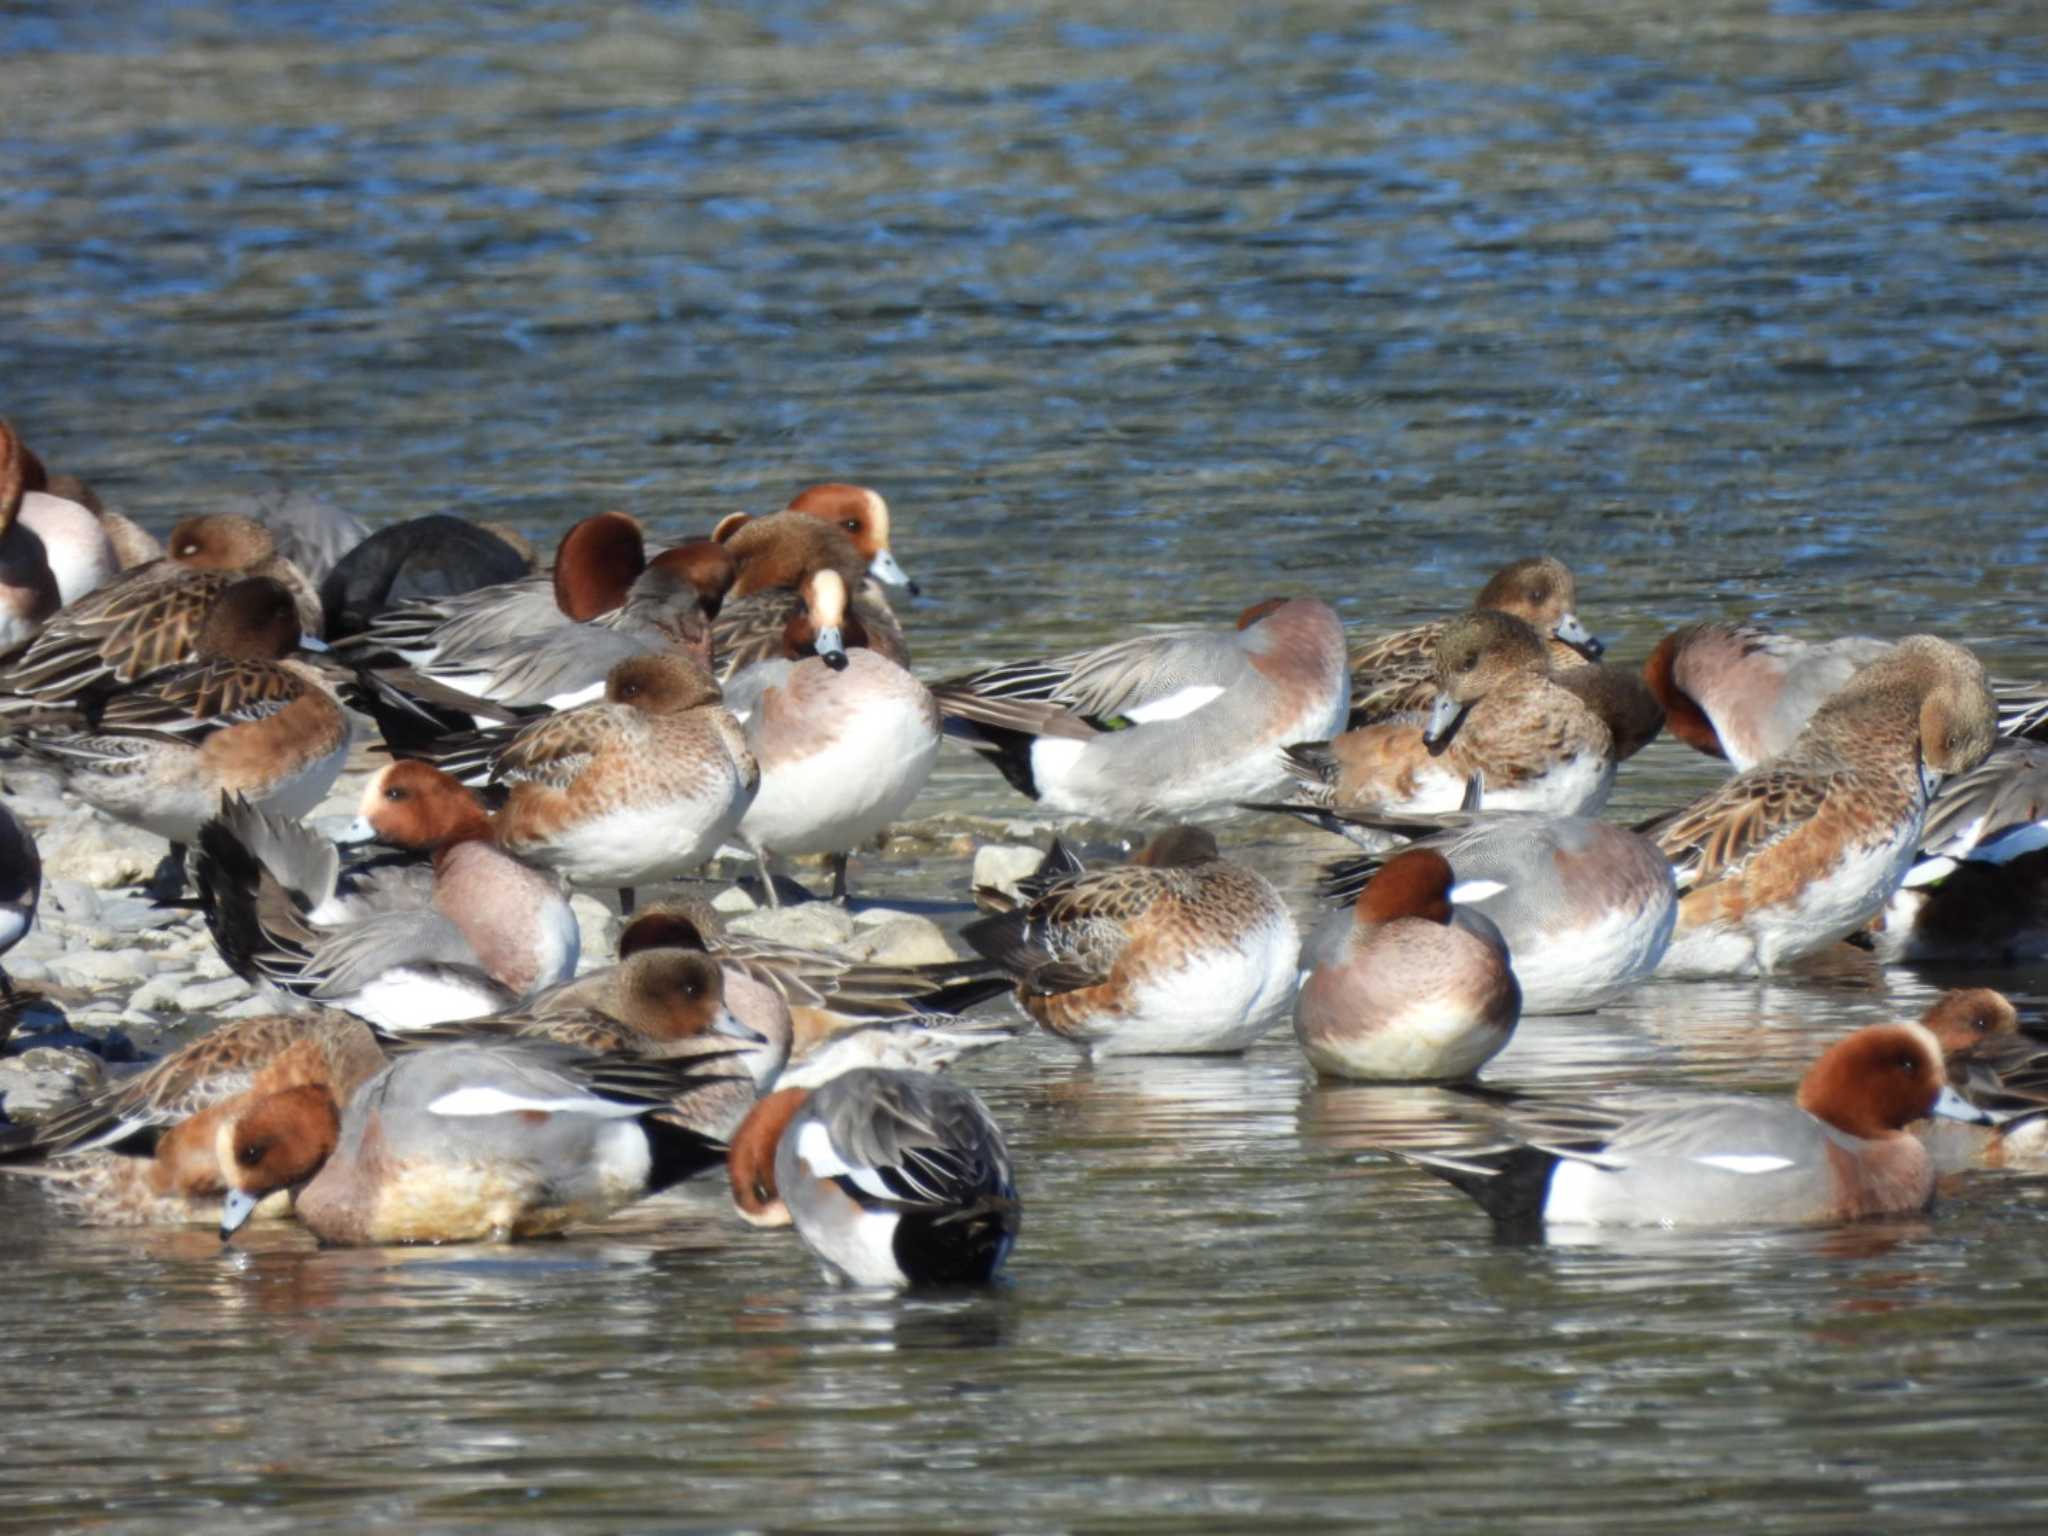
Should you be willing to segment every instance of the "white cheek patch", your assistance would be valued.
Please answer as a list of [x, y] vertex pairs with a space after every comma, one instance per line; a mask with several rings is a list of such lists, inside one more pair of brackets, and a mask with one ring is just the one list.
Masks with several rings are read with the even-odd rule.
[[1206, 706], [1225, 691], [1221, 685], [1196, 685], [1183, 688], [1161, 698], [1120, 711], [1123, 717], [1135, 723], [1154, 723], [1182, 718]]
[[430, 1113], [447, 1117], [471, 1117], [523, 1112], [596, 1114], [629, 1117], [644, 1113], [647, 1107], [613, 1103], [592, 1097], [576, 1097], [549, 1099], [527, 1097], [484, 1086], [472, 1086], [454, 1090], [432, 1101], [428, 1107]]
[[1698, 1157], [1691, 1160], [1699, 1164], [1738, 1174], [1763, 1174], [1778, 1171], [1794, 1166], [1792, 1159], [1771, 1155], [1723, 1154]]

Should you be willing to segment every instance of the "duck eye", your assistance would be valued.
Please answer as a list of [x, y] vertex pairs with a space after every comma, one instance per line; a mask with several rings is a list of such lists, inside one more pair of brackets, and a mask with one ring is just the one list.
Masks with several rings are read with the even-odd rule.
[[764, 1205], [770, 1202], [772, 1198], [772, 1193], [765, 1179], [756, 1177], [752, 1185], [754, 1198]]
[[404, 800], [406, 792], [402, 788], [392, 787], [385, 790], [385, 799], [390, 802], [396, 803]]
[[1912, 1055], [1906, 1055], [1899, 1058], [1898, 1063], [1899, 1070], [1906, 1076], [1917, 1076], [1920, 1064], [1918, 1058]]
[[1477, 658], [1469, 656], [1459, 662], [1458, 671], [1462, 673], [1469, 673], [1476, 668]]
[[251, 1168], [261, 1162], [265, 1148], [261, 1143], [246, 1143], [237, 1148], [236, 1158], [240, 1165]]
[[842, 525], [847, 532], [858, 532], [860, 527], [859, 520], [855, 518], [849, 518], [844, 521]]

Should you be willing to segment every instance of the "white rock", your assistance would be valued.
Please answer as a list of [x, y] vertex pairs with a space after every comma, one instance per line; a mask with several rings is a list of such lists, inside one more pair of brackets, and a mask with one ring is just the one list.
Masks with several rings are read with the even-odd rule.
[[758, 910], [759, 905], [750, 894], [738, 885], [729, 885], [710, 901], [713, 909], [722, 914], [737, 914], [748, 913]]
[[99, 918], [101, 910], [100, 898], [93, 887], [78, 879], [50, 878], [45, 880], [39, 911], [49, 921], [63, 920], [76, 924], [92, 924]]
[[129, 1010], [159, 1010], [174, 1006], [179, 992], [196, 981], [194, 974], [188, 971], [179, 970], [159, 973], [145, 981], [128, 999]]
[[853, 918], [843, 908], [829, 902], [811, 901], [777, 909], [761, 909], [736, 917], [729, 925], [732, 931], [814, 949], [836, 949], [845, 946], [854, 936]]
[[151, 972], [139, 950], [116, 950], [75, 950], [52, 958], [48, 963], [48, 973], [60, 984], [87, 988], [105, 985], [132, 984], [143, 982]]
[[578, 891], [570, 897], [570, 907], [578, 925], [580, 950], [578, 970], [587, 970], [596, 965], [606, 964], [616, 952], [616, 936], [622, 926], [618, 915], [590, 894]]
[[1027, 845], [990, 843], [976, 848], [972, 870], [972, 884], [977, 887], [988, 886], [1015, 898], [1017, 881], [1036, 872], [1045, 857], [1043, 849]]
[[229, 976], [221, 979], [197, 982], [185, 987], [177, 994], [176, 1003], [179, 1009], [188, 1013], [204, 1013], [248, 996], [251, 990], [248, 984], [238, 976]]
[[913, 965], [942, 963], [960, 958], [951, 947], [943, 931], [929, 919], [911, 914], [899, 914], [879, 923], [860, 928], [843, 948], [855, 958], [893, 965]]
[[162, 839], [89, 812], [70, 815], [52, 824], [37, 838], [46, 880], [76, 880], [99, 889], [115, 888], [147, 880], [167, 851]]

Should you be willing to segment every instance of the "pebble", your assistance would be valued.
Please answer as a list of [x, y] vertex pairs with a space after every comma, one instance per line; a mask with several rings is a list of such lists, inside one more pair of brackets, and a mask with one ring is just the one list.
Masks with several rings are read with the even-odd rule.
[[177, 993], [176, 1004], [181, 1011], [189, 1013], [208, 1012], [248, 996], [252, 988], [239, 977], [230, 975], [221, 979], [197, 982], [183, 988]]
[[844, 947], [853, 937], [854, 921], [844, 908], [829, 902], [814, 901], [778, 908], [761, 909], [735, 917], [729, 926], [734, 932], [815, 949], [834, 950]]
[[96, 1086], [104, 1075], [98, 1058], [84, 1051], [37, 1045], [16, 1056], [0, 1059], [0, 1108], [14, 1124], [37, 1126]]
[[1014, 899], [1018, 896], [1016, 881], [1036, 873], [1043, 861], [1044, 850], [1030, 845], [990, 843], [976, 848], [972, 870], [972, 886], [993, 888]]
[[882, 921], [860, 925], [850, 940], [840, 947], [854, 958], [889, 965], [917, 965], [945, 963], [959, 958], [939, 926], [927, 918], [913, 914], [890, 914]]
[[47, 964], [48, 974], [60, 984], [88, 988], [144, 982], [150, 973], [147, 959], [141, 951], [132, 949], [113, 950], [75, 950], [53, 957]]
[[165, 855], [163, 840], [84, 810], [57, 819], [36, 833], [46, 882], [73, 881], [101, 890], [134, 885], [147, 879]]
[[578, 925], [580, 950], [578, 970], [586, 970], [595, 965], [606, 964], [616, 950], [616, 935], [622, 925], [617, 913], [588, 893], [576, 892], [570, 897], [570, 909]]

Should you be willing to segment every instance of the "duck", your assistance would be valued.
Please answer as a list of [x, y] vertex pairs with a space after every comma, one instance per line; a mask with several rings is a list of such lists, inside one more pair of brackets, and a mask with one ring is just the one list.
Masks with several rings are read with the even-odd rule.
[[173, 529], [165, 558], [135, 567], [63, 608], [25, 645], [0, 655], [0, 696], [0, 710], [11, 712], [84, 702], [191, 660], [207, 619], [223, 594], [240, 581], [263, 577], [279, 582], [292, 594], [301, 637], [318, 647], [321, 622], [317, 598], [301, 573], [277, 555], [272, 534], [249, 518], [209, 513], [182, 521]]
[[[50, 471], [39, 456], [17, 437], [23, 488], [88, 511], [95, 520], [118, 573], [164, 556], [163, 544], [126, 516], [106, 504], [88, 482], [76, 474]], [[91, 570], [105, 559], [92, 535], [79, 527], [77, 538], [62, 540], [70, 546], [59, 554]], [[73, 585], [74, 592], [91, 591], [103, 580], [89, 576]], [[72, 509], [63, 507], [58, 513], [67, 532], [77, 527]], [[39, 512], [30, 516], [30, 526], [41, 532]]]
[[358, 1088], [343, 1106], [325, 1086], [304, 1085], [268, 1095], [219, 1125], [214, 1146], [227, 1185], [220, 1234], [228, 1242], [264, 1199], [281, 1190], [293, 1191], [297, 1217], [323, 1244], [350, 1245], [503, 1241], [554, 1234], [573, 1224], [592, 1221], [724, 1161], [725, 1144], [686, 1123], [678, 1110], [692, 1085], [719, 1081], [716, 1059], [597, 1057], [542, 1042], [454, 1043], [400, 1055]]
[[1302, 800], [1313, 808], [1357, 812], [1434, 813], [1473, 807], [1584, 816], [1600, 810], [1612, 789], [1617, 763], [1614, 731], [1585, 699], [1555, 682], [1544, 640], [1531, 626], [1505, 612], [1481, 608], [1448, 623], [1440, 630], [1435, 662], [1436, 694], [1427, 716], [1386, 720], [1322, 742], [1297, 742], [1284, 754]]
[[82, 1224], [100, 1226], [218, 1224], [226, 1186], [215, 1149], [218, 1126], [273, 1093], [316, 1084], [341, 1102], [385, 1065], [386, 1055], [368, 1025], [345, 1012], [319, 1010], [301, 1014], [267, 1014], [221, 1021], [201, 1036], [137, 1073], [104, 1087], [37, 1126], [0, 1130], [0, 1159], [47, 1158], [46, 1164], [7, 1171], [38, 1175], [58, 1205]]
[[987, 1285], [1008, 1258], [1021, 1225], [1021, 1209], [1011, 1159], [1001, 1131], [978, 1096], [949, 1077], [914, 1071], [856, 1067], [813, 1087], [782, 1089], [762, 1099], [734, 1137], [727, 1168], [737, 1212], [752, 1225], [790, 1225], [833, 1277], [855, 1287], [886, 1289]]
[[62, 607], [110, 580], [119, 570], [119, 561], [98, 518], [87, 506], [29, 485], [29, 456], [11, 425], [0, 419], [0, 649], [24, 644]]
[[[1367, 818], [1370, 826], [1399, 831], [1412, 840], [1406, 846], [1434, 850], [1447, 859], [1460, 889], [1458, 911], [1486, 916], [1505, 939], [1525, 1016], [1590, 1012], [1653, 975], [1672, 939], [1679, 898], [1671, 863], [1650, 839], [1628, 828], [1588, 817], [1482, 813], [1442, 818], [1449, 825], [1431, 826], [1438, 818], [1418, 818], [1409, 826]], [[1370, 854], [1328, 864], [1318, 888], [1327, 897], [1349, 902], [1384, 865], [1385, 856]]]
[[213, 503], [214, 510], [252, 518], [270, 531], [279, 555], [300, 570], [318, 590], [336, 565], [370, 536], [370, 530], [358, 519], [332, 501], [311, 490], [278, 483], [266, 489], [223, 496]]
[[342, 880], [339, 850], [296, 823], [231, 798], [201, 831], [195, 871], [209, 931], [228, 965], [249, 981], [350, 1012], [394, 1033], [500, 1012], [573, 975], [580, 951], [580, 931], [558, 878], [509, 854], [494, 842], [489, 817], [467, 789], [425, 764], [399, 760], [380, 769], [365, 785], [355, 834], [433, 856], [431, 864]]
[[1850, 938], [1886, 963], [2009, 965], [2048, 957], [2048, 748], [2033, 742], [2001, 739], [1978, 767], [1944, 782], [1929, 808], [1918, 854], [1900, 885], [1868, 928]]
[[1774, 972], [1865, 927], [1899, 888], [1919, 848], [1929, 801], [1942, 776], [1968, 773], [1991, 752], [1997, 711], [1981, 665], [1966, 649], [1928, 634], [1899, 640], [1891, 653], [1863, 669], [1819, 708], [1790, 748], [1726, 782], [1683, 810], [1640, 825], [1674, 864], [1680, 892], [1679, 919], [1658, 973], [1667, 976], [1727, 976]]
[[656, 1057], [717, 1055], [724, 1064], [723, 1082], [691, 1085], [694, 1124], [719, 1138], [732, 1135], [760, 1092], [776, 1081], [790, 1054], [792, 1032], [787, 1008], [779, 1005], [756, 1026], [741, 1021], [728, 1000], [725, 970], [713, 956], [699, 949], [659, 946], [634, 950], [613, 968], [545, 991], [516, 1011], [449, 1023], [408, 1034], [399, 1044], [406, 1048], [452, 1041], [500, 1039], [552, 1042], [593, 1054]]
[[1332, 913], [1304, 945], [1301, 985], [1294, 1006], [1295, 1034], [1311, 1065], [1325, 1076], [1382, 1082], [1455, 1082], [1467, 1080], [1509, 1043], [1521, 1010], [1521, 996], [1506, 941], [1494, 923], [1478, 912], [1454, 905], [1456, 881], [1451, 863], [1435, 848], [1411, 848], [1390, 858], [1361, 889], [1353, 911]]
[[[1352, 705], [1346, 728], [1355, 729], [1401, 715], [1428, 712], [1438, 689], [1433, 667], [1435, 651], [1450, 620], [1441, 620], [1366, 636], [1350, 650]], [[1570, 569], [1552, 556], [1519, 558], [1493, 574], [1471, 605], [1474, 611], [1499, 611], [1520, 618], [1544, 636], [1554, 669], [1561, 671], [1599, 660], [1605, 649], [1577, 616], [1576, 580]]]
[[1906, 1128], [1929, 1115], [1988, 1125], [1995, 1117], [1965, 1100], [1946, 1080], [1940, 1043], [1920, 1024], [1892, 1023], [1867, 1026], [1828, 1047], [1803, 1076], [1794, 1103], [1725, 1095], [1627, 1118], [1596, 1142], [1570, 1146], [1524, 1143], [1467, 1155], [1398, 1154], [1464, 1190], [1504, 1227], [1611, 1226], [1718, 1227], [1833, 1223], [1917, 1212], [1931, 1204], [1937, 1174], [1927, 1150]]
[[1289, 780], [1282, 752], [1290, 743], [1327, 739], [1342, 727], [1349, 699], [1341, 623], [1330, 606], [1314, 598], [1271, 598], [1243, 611], [1232, 631], [1180, 628], [1040, 661], [995, 667], [942, 682], [931, 689], [949, 730], [991, 759], [1012, 786], [1054, 813], [1153, 822], [1214, 814], [1279, 791]]
[[1300, 939], [1292, 915], [1274, 888], [1257, 871], [1222, 858], [1214, 836], [1203, 828], [1177, 826], [1155, 836], [1129, 864], [1089, 871], [1056, 838], [1038, 874], [1019, 885], [1024, 901], [1017, 909], [976, 920], [962, 930], [963, 941], [1015, 977], [1018, 1006], [1045, 1029], [1098, 1055], [1240, 1053], [1278, 1022], [1294, 993]]
[[434, 514], [387, 525], [361, 537], [329, 563], [318, 585], [326, 623], [325, 638], [332, 644], [365, 632], [384, 613], [410, 603], [436, 603], [482, 589], [521, 581], [533, 574], [529, 556], [496, 531], [449, 514]]
[[[36, 916], [42, 884], [41, 858], [33, 835], [4, 803], [0, 800], [0, 957], [6, 954], [28, 934]], [[0, 967], [0, 993], [11, 1006], [15, 1001], [14, 984]]]
[[225, 795], [240, 796], [261, 808], [293, 819], [310, 813], [326, 796], [347, 760], [352, 730], [338, 700], [319, 672], [290, 656], [300, 643], [300, 618], [290, 591], [269, 577], [238, 580], [217, 598], [193, 646], [193, 660], [93, 698], [73, 717], [23, 716], [18, 744], [30, 759], [56, 772], [71, 792], [108, 815], [165, 838], [171, 846], [152, 887], [173, 897], [183, 888], [185, 852]]
[[911, 658], [899, 622], [866, 578], [871, 562], [834, 519], [785, 510], [759, 519], [743, 513], [730, 514], [715, 527], [710, 538], [731, 556], [732, 582], [712, 627], [712, 645], [721, 682], [747, 666], [782, 655], [785, 630], [791, 617], [811, 603], [810, 588], [818, 574], [830, 571], [849, 595], [846, 608], [867, 636], [867, 645], [906, 670]]
[[771, 905], [779, 904], [771, 862], [776, 855], [826, 854], [832, 870], [832, 900], [847, 900], [849, 855], [901, 818], [927, 782], [938, 757], [942, 736], [939, 711], [928, 687], [867, 643], [864, 625], [847, 611], [849, 595], [839, 574], [827, 568], [812, 576], [804, 609], [786, 622], [782, 655], [745, 666], [725, 683], [725, 703], [742, 725], [761, 774], [758, 790], [739, 823], [738, 836], [757, 854]]
[[498, 841], [508, 852], [561, 872], [576, 884], [617, 888], [622, 911], [630, 914], [633, 888], [693, 871], [734, 835], [759, 786], [760, 770], [738, 722], [722, 704], [719, 686], [696, 660], [678, 651], [620, 661], [607, 676], [605, 698], [540, 720], [514, 734], [491, 759], [491, 780], [505, 795], [495, 820]]
[[872, 488], [841, 482], [828, 482], [808, 487], [793, 497], [784, 510], [829, 522], [844, 532], [868, 563], [867, 573], [874, 581], [904, 589], [913, 597], [920, 595], [920, 585], [907, 574], [891, 550], [892, 515], [886, 500]]
[[1685, 626], [1662, 637], [1644, 666], [1644, 679], [1666, 712], [1669, 731], [1678, 740], [1707, 755], [1726, 760], [1740, 773], [1789, 749], [1817, 709], [1863, 668], [1891, 653], [1892, 642], [1862, 635], [1818, 642], [1789, 637], [1754, 623], [1707, 622]]

